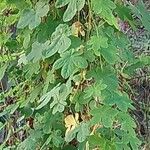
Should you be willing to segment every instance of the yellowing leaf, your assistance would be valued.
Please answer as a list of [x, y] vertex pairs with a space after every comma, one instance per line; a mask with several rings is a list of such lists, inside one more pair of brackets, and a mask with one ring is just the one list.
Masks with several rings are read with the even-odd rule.
[[83, 26], [78, 20], [76, 23], [75, 21], [72, 25], [72, 34], [77, 37], [80, 35], [85, 36], [85, 31], [83, 30]]
[[67, 128], [66, 133], [67, 135], [68, 132], [74, 130], [72, 129], [76, 129], [75, 128], [78, 124], [79, 123], [78, 118], [79, 120], [79, 114], [77, 113], [76, 112], [75, 117], [72, 115], [68, 115], [65, 119], [65, 127]]

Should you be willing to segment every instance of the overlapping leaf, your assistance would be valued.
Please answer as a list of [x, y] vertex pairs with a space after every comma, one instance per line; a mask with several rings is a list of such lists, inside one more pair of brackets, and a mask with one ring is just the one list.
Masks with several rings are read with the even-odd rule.
[[40, 64], [38, 63], [28, 63], [28, 64], [24, 66], [25, 77], [27, 78], [31, 78], [34, 74], [38, 74], [40, 69]]
[[115, 64], [119, 59], [118, 57], [118, 53], [117, 49], [113, 44], [109, 44], [109, 47], [108, 48], [104, 48], [100, 49], [100, 52], [107, 62], [111, 64]]
[[85, 99], [89, 98], [93, 96], [93, 97], [97, 97], [100, 98], [101, 96], [101, 91], [105, 89], [107, 86], [107, 85], [102, 83], [102, 81], [101, 81], [94, 83], [94, 85], [90, 86], [85, 89], [85, 93], [84, 97]]
[[[45, 105], [49, 103], [49, 102], [52, 98], [53, 97], [57, 96], [56, 95], [58, 96], [59, 95], [60, 85], [59, 84], [56, 86], [50, 91], [42, 96], [39, 102], [41, 104], [35, 109], [40, 109], [45, 106]], [[56, 97], [56, 98], [57, 98], [58, 97]]]
[[80, 142], [84, 142], [89, 135], [90, 134], [89, 127], [88, 123], [85, 122], [79, 123], [79, 114], [77, 113], [76, 112], [75, 117], [72, 115], [68, 115], [65, 119], [65, 125], [67, 128], [65, 135], [65, 141], [68, 142], [72, 141], [76, 136], [77, 134], [77, 140]]
[[118, 27], [118, 25], [117, 20], [113, 14], [113, 11], [116, 7], [115, 3], [111, 0], [92, 0], [92, 3], [91, 1], [93, 10], [96, 14], [98, 14], [104, 19], [111, 25], [114, 25], [117, 29]]
[[48, 48], [45, 52], [45, 57], [47, 58], [53, 55], [57, 52], [62, 53], [66, 51], [70, 46], [71, 45], [71, 41], [69, 37], [71, 34], [70, 27], [69, 29], [68, 25], [64, 24], [60, 24], [56, 29], [54, 33], [52, 34], [51, 39], [51, 43]]
[[93, 35], [95, 36], [92, 36], [90, 41], [89, 44], [92, 45], [92, 49], [94, 50], [95, 55], [100, 56], [100, 49], [103, 48], [107, 48], [108, 46], [108, 38], [103, 36], [98, 36], [100, 37]]
[[111, 91], [116, 91], [118, 86], [118, 82], [119, 83], [117, 78], [116, 75], [116, 74], [113, 68], [109, 66], [105, 67], [104, 66], [103, 70], [98, 67], [93, 69], [92, 70], [88, 72], [87, 77], [90, 78], [92, 77], [93, 78], [97, 81], [95, 82], [99, 82], [99, 80], [102, 80], [103, 83], [107, 85], [107, 89]]
[[2, 79], [5, 73], [8, 66], [8, 64], [6, 64], [1, 67], [0, 68], [0, 81]]
[[53, 68], [57, 70], [57, 69], [62, 68], [61, 70], [61, 74], [64, 79], [65, 77], [65, 79], [77, 72], [79, 69], [83, 69], [87, 67], [88, 65], [86, 59], [83, 58], [79, 52], [77, 52], [73, 49], [70, 50], [62, 54], [60, 59], [59, 59], [54, 63]]
[[139, 17], [142, 22], [142, 23], [146, 29], [150, 32], [150, 14], [148, 10], [146, 10], [146, 8], [142, 0], [139, 0], [137, 4], [137, 6], [131, 6], [131, 10]]
[[71, 87], [69, 86], [68, 88], [67, 86], [63, 84], [60, 88], [59, 90], [59, 94], [57, 93], [53, 95], [53, 101], [50, 105], [50, 108], [53, 109], [52, 113], [55, 114], [57, 112], [63, 112], [65, 107], [67, 104], [66, 100], [68, 96], [70, 93]]
[[34, 42], [32, 45], [32, 49], [30, 53], [27, 55], [27, 59], [30, 61], [31, 60], [35, 63], [36, 62], [43, 58], [44, 58], [43, 54], [46, 49], [47, 49], [49, 45], [49, 41], [47, 41], [44, 43]]
[[112, 128], [113, 124], [113, 123], [116, 119], [114, 118], [117, 116], [118, 112], [116, 109], [109, 107], [105, 105], [103, 106], [99, 106], [99, 107], [92, 110], [91, 113], [93, 117], [91, 121], [92, 124], [96, 124], [100, 123], [106, 127], [110, 128], [108, 127]]
[[95, 55], [100, 56], [101, 53], [105, 59], [108, 63], [113, 64], [117, 61], [118, 57], [117, 54], [117, 49], [114, 45], [113, 43], [108, 43], [108, 38], [106, 36], [102, 36], [96, 37], [98, 36], [93, 36], [91, 39], [89, 44], [91, 45], [93, 50], [94, 50]]
[[85, 0], [57, 0], [56, 3], [56, 7], [59, 8], [64, 7], [62, 6], [68, 5], [66, 10], [63, 16], [63, 21], [65, 22], [69, 21], [75, 16], [76, 12], [81, 10], [84, 6], [85, 4]]
[[107, 94], [105, 102], [109, 105], [115, 105], [116, 104], [118, 108], [122, 111], [127, 112], [128, 109], [130, 108], [130, 109], [134, 107], [131, 105], [131, 101], [126, 94], [123, 94], [119, 93], [121, 94], [117, 93], [110, 93], [110, 97], [109, 95], [108, 97], [109, 94]]
[[41, 22], [41, 17], [42, 17], [46, 16], [49, 10], [49, 6], [47, 2], [45, 2], [42, 0], [41, 0], [37, 2], [35, 7], [35, 11], [34, 9], [27, 8], [22, 11], [21, 16], [18, 23], [17, 27], [21, 29], [26, 28], [24, 27], [29, 26], [29, 30], [30, 28], [31, 30], [37, 27]]
[[86, 139], [90, 134], [89, 126], [88, 123], [84, 123], [84, 122], [80, 124], [79, 130], [77, 135], [77, 139], [80, 143], [85, 141]]
[[66, 86], [68, 85], [59, 85], [59, 84], [52, 89], [52, 90], [47, 93], [43, 95], [39, 101], [40, 105], [36, 108], [37, 110], [40, 109], [46, 105], [51, 101], [50, 106], [51, 110], [52, 108], [52, 113], [55, 114], [57, 112], [63, 112], [66, 105], [67, 105], [66, 101], [67, 97], [70, 93], [71, 88], [68, 84], [69, 87]]

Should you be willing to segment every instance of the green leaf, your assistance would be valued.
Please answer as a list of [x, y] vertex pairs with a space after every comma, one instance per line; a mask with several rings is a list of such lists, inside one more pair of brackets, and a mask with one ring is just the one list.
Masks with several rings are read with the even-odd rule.
[[36, 87], [34, 87], [34, 88], [31, 92], [27, 99], [27, 100], [22, 102], [20, 107], [24, 107], [29, 103], [34, 103], [35, 101], [38, 97], [38, 95], [39, 95], [42, 88], [41, 84]]
[[31, 132], [29, 137], [23, 141], [23, 142], [18, 145], [17, 150], [23, 150], [21, 149], [28, 150], [33, 150], [37, 148], [37, 143], [41, 141], [38, 140], [42, 137], [42, 132], [39, 130], [35, 130]]
[[115, 91], [117, 90], [119, 81], [118, 80], [116, 76], [115, 70], [111, 67], [109, 66], [107, 66], [103, 68], [103, 70], [98, 67], [93, 69], [87, 73], [87, 77], [89, 78], [93, 78], [97, 81], [95, 82], [99, 82], [99, 80], [102, 80], [103, 84], [106, 84], [107, 85], [107, 89], [110, 91]]
[[42, 96], [39, 101], [40, 105], [36, 108], [37, 110], [40, 109], [46, 105], [50, 102], [51, 98], [57, 94], [58, 96], [60, 88], [60, 84], [59, 84], [56, 86], [50, 91]]
[[71, 34], [70, 28], [65, 24], [60, 24], [56, 29], [54, 33], [52, 34], [51, 39], [51, 43], [45, 52], [45, 56], [46, 58], [50, 57], [56, 53], [57, 52], [62, 53], [66, 51], [70, 46], [71, 44], [71, 39], [70, 41], [69, 37]]
[[150, 65], [150, 56], [141, 55], [139, 58], [139, 60], [141, 63], [142, 64], [144, 65], [142, 66], [146, 65]]
[[25, 66], [28, 62], [27, 57], [25, 54], [22, 54], [19, 56], [18, 65], [24, 64]]
[[44, 116], [41, 116], [41, 118], [43, 121], [42, 120], [43, 124], [43, 132], [46, 134], [50, 134], [52, 131], [52, 125], [55, 120], [56, 122], [56, 118], [55, 117], [57, 116], [53, 115], [55, 116], [51, 115], [51, 112], [50, 114], [47, 110], [44, 114]]
[[[40, 109], [46, 105], [51, 101], [50, 106], [51, 110], [52, 108], [52, 113], [55, 114], [57, 112], [63, 112], [66, 105], [67, 105], [66, 100], [68, 96], [70, 93], [71, 87], [69, 86], [68, 88], [67, 85], [63, 84], [63, 85], [58, 84], [58, 85], [54, 87], [51, 91], [43, 95], [39, 101], [40, 105], [36, 108], [37, 110]], [[52, 97], [53, 99], [51, 102]]]
[[66, 62], [63, 66], [61, 70], [61, 74], [63, 78], [67, 79], [68, 77], [72, 75], [76, 72], [78, 71], [77, 67], [74, 65], [71, 59], [70, 59], [67, 61]]
[[103, 84], [102, 81], [100, 81], [93, 84], [93, 85], [86, 88], [84, 92], [85, 92], [84, 98], [86, 99], [91, 97], [94, 96], [92, 97], [96, 97], [100, 98], [101, 96], [101, 91], [105, 89], [107, 86], [108, 85]]
[[32, 77], [34, 74], [38, 74], [40, 69], [40, 67], [39, 63], [27, 63], [29, 64], [25, 65], [23, 71], [25, 72], [25, 76], [27, 79]]
[[85, 0], [77, 0], [76, 3], [77, 10], [79, 11], [83, 8], [85, 4]]
[[77, 126], [76, 128], [68, 132], [65, 136], [65, 141], [68, 143], [72, 141], [76, 136], [77, 132], [79, 131], [79, 127]]
[[95, 60], [95, 56], [93, 50], [89, 49], [88, 49], [84, 51], [83, 56], [88, 62], [93, 62]]
[[35, 11], [32, 9], [24, 9], [21, 14], [21, 16], [17, 25], [17, 28], [22, 29], [26, 27], [27, 26], [29, 26], [29, 30], [30, 28], [31, 30], [37, 27], [41, 22], [41, 21], [40, 17], [36, 15]]
[[88, 98], [87, 99], [84, 97], [84, 93], [80, 91], [76, 93], [72, 100], [72, 102], [76, 104], [75, 108], [77, 112], [82, 110], [82, 107], [87, 104], [89, 104], [89, 101], [92, 99]]
[[117, 56], [118, 51], [116, 47], [115, 48], [114, 43], [109, 43], [109, 46], [108, 43], [108, 39], [107, 37], [103, 35], [104, 36], [100, 35], [102, 36], [97, 37], [99, 36], [92, 36], [92, 37], [89, 44], [92, 45], [92, 49], [94, 50], [95, 55], [100, 56], [101, 53], [105, 59], [108, 63], [113, 64], [116, 62], [117, 62], [118, 58], [118, 54]]
[[49, 10], [49, 5], [47, 0], [47, 4], [46, 2], [43, 1], [45, 0], [39, 0], [36, 4], [35, 8], [36, 12], [36, 15], [40, 17], [42, 17], [46, 16]]
[[21, 16], [17, 25], [18, 28], [22, 29], [26, 27], [27, 26], [29, 26], [29, 30], [30, 28], [31, 30], [37, 27], [41, 22], [41, 17], [42, 17], [46, 16], [49, 10], [49, 5], [43, 1], [41, 0], [37, 2], [35, 8], [35, 9], [36, 10], [27, 8], [25, 9], [21, 12]]
[[[14, 5], [17, 9], [22, 10], [25, 8], [30, 8], [31, 6], [31, 2], [29, 1], [25, 1], [11, 0], [5, 0], [5, 3], [8, 5], [12, 5], [14, 8]], [[3, 1], [4, 0], [2, 0], [2, 1]]]
[[[115, 133], [118, 134], [122, 139], [121, 141], [117, 136], [115, 144], [116, 148], [116, 150], [120, 150], [120, 148], [124, 149], [131, 150], [131, 148], [132, 146], [132, 149], [137, 150], [138, 150], [140, 145], [141, 145], [141, 141], [136, 137], [135, 136], [134, 138], [135, 134], [123, 132], [120, 133], [122, 134]], [[130, 143], [130, 148], [129, 146]]]
[[52, 113], [55, 114], [57, 112], [63, 112], [66, 105], [67, 105], [66, 100], [71, 91], [72, 87], [71, 89], [71, 86], [66, 84], [67, 85], [64, 84], [62, 85], [61, 85], [59, 93], [59, 95], [56, 95], [56, 93], [53, 97], [53, 101], [50, 105], [50, 108], [54, 108], [53, 109]]
[[60, 131], [58, 129], [56, 132], [55, 130], [52, 134], [52, 141], [54, 145], [54, 146], [58, 147], [62, 146], [60, 145], [63, 144], [63, 139], [60, 134]]
[[113, 4], [115, 3], [110, 0], [92, 0], [92, 5], [94, 12], [98, 14], [102, 12], [102, 11], [106, 11], [107, 9], [107, 11], [112, 13], [112, 10], [116, 8], [115, 4]]
[[35, 42], [32, 44], [32, 48], [31, 52], [27, 55], [27, 59], [30, 61], [31, 60], [33, 60], [33, 64], [34, 63], [42, 59], [43, 57], [43, 52], [47, 49], [49, 45], [49, 41], [44, 42], [46, 43], [41, 43]]
[[76, 53], [74, 49], [73, 49], [69, 51], [68, 51], [61, 55], [61, 58], [56, 61], [53, 66], [54, 69], [58, 69], [62, 67], [61, 72], [62, 77], [66, 79], [67, 78], [75, 73], [80, 69], [86, 68], [88, 64], [87, 65], [87, 61], [84, 58], [80, 56], [81, 54], [77, 52]]
[[110, 107], [103, 105], [105, 106], [99, 106], [99, 107], [92, 110], [91, 113], [93, 117], [91, 121], [92, 125], [94, 124], [101, 123], [106, 127], [111, 128], [113, 127], [113, 123], [115, 120], [116, 115], [117, 117], [118, 111], [115, 109]]
[[56, 70], [64, 66], [65, 64], [65, 62], [63, 58], [60, 58], [54, 63], [53, 68]]
[[122, 111], [127, 112], [127, 111], [130, 107], [130, 109], [134, 106], [131, 105], [131, 101], [127, 95], [128, 94], [114, 93], [110, 93], [110, 97], [109, 95], [108, 97], [109, 94], [107, 94], [106, 99], [105, 97], [106, 101], [105, 99], [106, 104], [111, 105], [115, 105], [116, 104], [118, 108]]
[[128, 113], [120, 112], [117, 117], [119, 122], [120, 122], [122, 126], [121, 125], [121, 129], [122, 129], [129, 132], [134, 134], [134, 130], [132, 129], [136, 128], [136, 124], [133, 119]]
[[93, 49], [107, 48], [108, 46], [108, 38], [103, 36], [98, 36], [100, 37], [96, 36], [92, 36], [90, 42], [90, 46], [91, 44]]
[[83, 122], [83, 123], [80, 124], [79, 130], [77, 135], [77, 139], [80, 143], [85, 141], [86, 139], [90, 134], [89, 128], [88, 124]]
[[30, 41], [30, 32], [28, 32], [24, 34], [25, 37], [23, 42], [23, 46], [26, 50], [27, 49]]
[[57, 0], [55, 4], [57, 8], [63, 7], [68, 4], [70, 0]]
[[[126, 21], [130, 20], [128, 21], [132, 20], [131, 21], [133, 20], [131, 13], [131, 10], [127, 7], [123, 5], [118, 4], [115, 6], [117, 6], [115, 10], [120, 18], [120, 19], [125, 21], [128, 20]], [[131, 22], [129, 22], [129, 23], [130, 23]]]
[[100, 56], [100, 49], [103, 48], [107, 48], [108, 46], [108, 42], [107, 44], [108, 39], [107, 38], [103, 36], [98, 36], [100, 37], [96, 36], [92, 36], [89, 42], [89, 45], [91, 45], [93, 50], [95, 54], [95, 55]]
[[125, 68], [124, 70], [125, 72], [126, 73], [130, 75], [134, 75], [132, 74], [137, 70], [135, 69], [141, 68], [145, 66], [146, 66], [150, 65], [150, 56], [141, 55], [138, 59], [134, 59], [134, 63], [133, 63]]
[[50, 83], [51, 84], [52, 82], [52, 85], [55, 81], [55, 76], [53, 72], [54, 71], [49, 70], [47, 73], [46, 81], [45, 82], [43, 91], [44, 95], [47, 91]]
[[85, 0], [67, 0], [61, 1], [63, 0], [57, 0], [56, 3], [56, 7], [58, 8], [62, 7], [66, 5], [68, 5], [66, 10], [63, 16], [63, 21], [66, 22], [70, 21], [75, 15], [77, 11], [79, 11], [83, 8], [85, 4]]
[[64, 100], [63, 98], [63, 100], [59, 99], [56, 97], [54, 97], [54, 101], [50, 104], [50, 108], [53, 108], [53, 112], [52, 113], [54, 114], [58, 112], [63, 112], [65, 107], [67, 104]]
[[75, 57], [73, 57], [73, 62], [75, 65], [76, 66], [79, 68], [83, 68], [83, 69], [87, 67], [88, 65], [87, 61], [85, 61], [87, 60], [83, 58], [85, 57], [77, 56]]
[[132, 149], [137, 150], [139, 149], [139, 147], [142, 143], [138, 138], [130, 135], [129, 134], [129, 138], [130, 144], [132, 148]]
[[19, 105], [18, 103], [14, 103], [16, 104], [12, 104], [10, 108], [11, 108], [9, 113], [10, 115], [14, 114], [14, 112], [18, 109]]
[[137, 6], [131, 6], [131, 10], [139, 17], [142, 22], [142, 23], [146, 29], [150, 32], [150, 14], [148, 10], [146, 8], [142, 0], [139, 0], [137, 4]]
[[29, 26], [29, 24], [31, 21], [31, 19], [34, 15], [34, 10], [30, 9], [24, 9], [21, 14], [21, 16], [17, 25], [18, 28], [22, 28], [22, 29], [26, 27], [28, 24]]
[[115, 3], [113, 1], [109, 0], [92, 0], [92, 8], [95, 13], [100, 15], [100, 17], [101, 17], [105, 20], [111, 25], [114, 25], [118, 30], [118, 25], [117, 20], [113, 14], [113, 11], [116, 7]]
[[104, 48], [100, 49], [100, 52], [108, 63], [113, 64], [114, 64], [118, 61], [117, 48], [112, 44], [110, 44], [108, 48]]
[[76, 0], [71, 0], [73, 1], [70, 1], [66, 10], [63, 16], [63, 21], [66, 22], [71, 20], [75, 15], [77, 10], [76, 5]]
[[5, 73], [8, 66], [8, 64], [4, 64], [0, 69], [0, 79], [1, 81]]
[[96, 146], [100, 146], [98, 147], [104, 148], [106, 144], [106, 139], [103, 138], [97, 135], [91, 135], [88, 140], [90, 145], [91, 146], [95, 147]]

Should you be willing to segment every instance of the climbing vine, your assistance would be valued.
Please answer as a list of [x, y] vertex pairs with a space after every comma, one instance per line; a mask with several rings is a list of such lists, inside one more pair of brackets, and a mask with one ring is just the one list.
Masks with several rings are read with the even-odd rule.
[[[1, 82], [0, 105], [0, 134], [5, 136], [1, 142], [1, 149], [33, 150], [39, 149], [40, 150], [48, 149], [57, 150], [71, 150], [75, 149], [84, 150], [138, 150], [141, 144], [141, 142], [136, 132], [136, 122], [132, 117], [130, 112], [135, 109], [129, 93], [133, 93], [128, 82], [137, 68], [150, 64], [149, 56], [144, 56], [134, 57], [132, 50], [130, 47], [131, 44], [124, 30], [126, 24], [135, 30], [139, 23], [145, 27], [148, 33], [150, 30], [150, 14], [146, 9], [142, 1], [139, 1], [136, 5], [118, 0], [24, 0], [20, 1], [16, 0], [2, 0], [0, 4], [0, 51], [0, 78]], [[137, 22], [134, 17], [138, 18]]]

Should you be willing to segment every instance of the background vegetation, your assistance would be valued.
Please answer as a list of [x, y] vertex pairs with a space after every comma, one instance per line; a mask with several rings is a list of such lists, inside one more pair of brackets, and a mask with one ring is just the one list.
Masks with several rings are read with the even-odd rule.
[[147, 7], [147, 3], [140, 0], [131, 2], [123, 0], [18, 0], [1, 0], [0, 5], [0, 94], [0, 149], [7, 150], [42, 150], [46, 149], [55, 150], [131, 150], [148, 149], [149, 133], [149, 72], [150, 58], [149, 54], [150, 38], [150, 14]]

